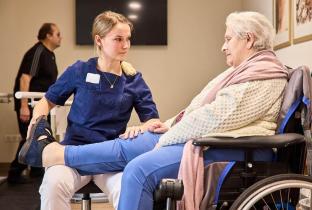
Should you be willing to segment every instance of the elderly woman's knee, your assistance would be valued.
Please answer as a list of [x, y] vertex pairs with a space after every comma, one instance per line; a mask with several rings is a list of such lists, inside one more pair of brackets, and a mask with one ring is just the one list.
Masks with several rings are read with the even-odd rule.
[[126, 166], [123, 172], [122, 181], [122, 185], [127, 184], [129, 183], [130, 185], [136, 183], [143, 184], [148, 176], [147, 175], [144, 171], [144, 165], [139, 162], [140, 161], [133, 160]]

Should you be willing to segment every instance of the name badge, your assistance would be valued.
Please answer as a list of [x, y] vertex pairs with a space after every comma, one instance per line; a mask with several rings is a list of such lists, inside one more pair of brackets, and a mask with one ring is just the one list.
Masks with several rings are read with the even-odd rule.
[[87, 73], [86, 79], [86, 83], [87, 82], [95, 84], [99, 84], [100, 80], [100, 76], [99, 74]]

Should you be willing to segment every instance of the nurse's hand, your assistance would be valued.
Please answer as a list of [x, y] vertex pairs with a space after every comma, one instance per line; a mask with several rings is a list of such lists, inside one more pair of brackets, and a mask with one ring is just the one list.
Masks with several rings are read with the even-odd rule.
[[165, 125], [166, 124], [159, 121], [158, 122], [154, 122], [149, 125], [148, 130], [149, 131], [155, 133], [159, 133], [161, 134], [166, 132], [170, 129]]
[[143, 132], [147, 129], [143, 127], [145, 126], [133, 126], [131, 127], [127, 127], [126, 131], [124, 132], [126, 133], [121, 134], [119, 137], [123, 139], [128, 139], [128, 138], [132, 139], [136, 137], [141, 133], [145, 133]]
[[28, 126], [27, 134], [26, 138], [27, 140], [30, 136], [30, 132], [32, 128], [36, 122], [37, 118], [33, 117], [30, 121], [30, 122]]

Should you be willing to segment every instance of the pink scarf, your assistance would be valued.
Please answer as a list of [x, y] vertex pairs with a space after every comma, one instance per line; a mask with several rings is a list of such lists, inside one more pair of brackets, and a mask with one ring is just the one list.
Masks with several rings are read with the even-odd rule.
[[[244, 61], [232, 71], [229, 72], [220, 82], [215, 85], [203, 100], [202, 105], [209, 104], [214, 101], [217, 93], [220, 90], [231, 85], [257, 80], [264, 80], [278, 78], [288, 78], [288, 72], [278, 59], [273, 51], [265, 50], [256, 53]], [[182, 200], [178, 203], [177, 210], [199, 210], [200, 204], [204, 194], [204, 170], [203, 151], [202, 147], [196, 147], [192, 145], [192, 141], [188, 141], [184, 148], [178, 178], [183, 180], [184, 188], [184, 194]]]

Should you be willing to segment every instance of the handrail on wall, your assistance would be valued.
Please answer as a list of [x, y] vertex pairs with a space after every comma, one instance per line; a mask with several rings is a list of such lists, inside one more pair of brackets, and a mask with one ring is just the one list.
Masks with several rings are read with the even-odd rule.
[[0, 91], [0, 103], [10, 103], [12, 98], [13, 98], [13, 94], [9, 93], [1, 93]]
[[[18, 99], [27, 98], [31, 100], [29, 104], [30, 104], [30, 106], [34, 107], [40, 98], [44, 97], [45, 93], [43, 92], [27, 92], [19, 91], [15, 93], [15, 97]], [[50, 111], [51, 121], [51, 128], [54, 135], [56, 135], [56, 107], [55, 107]], [[72, 102], [73, 101], [66, 101], [64, 105], [65, 106], [71, 106]]]

